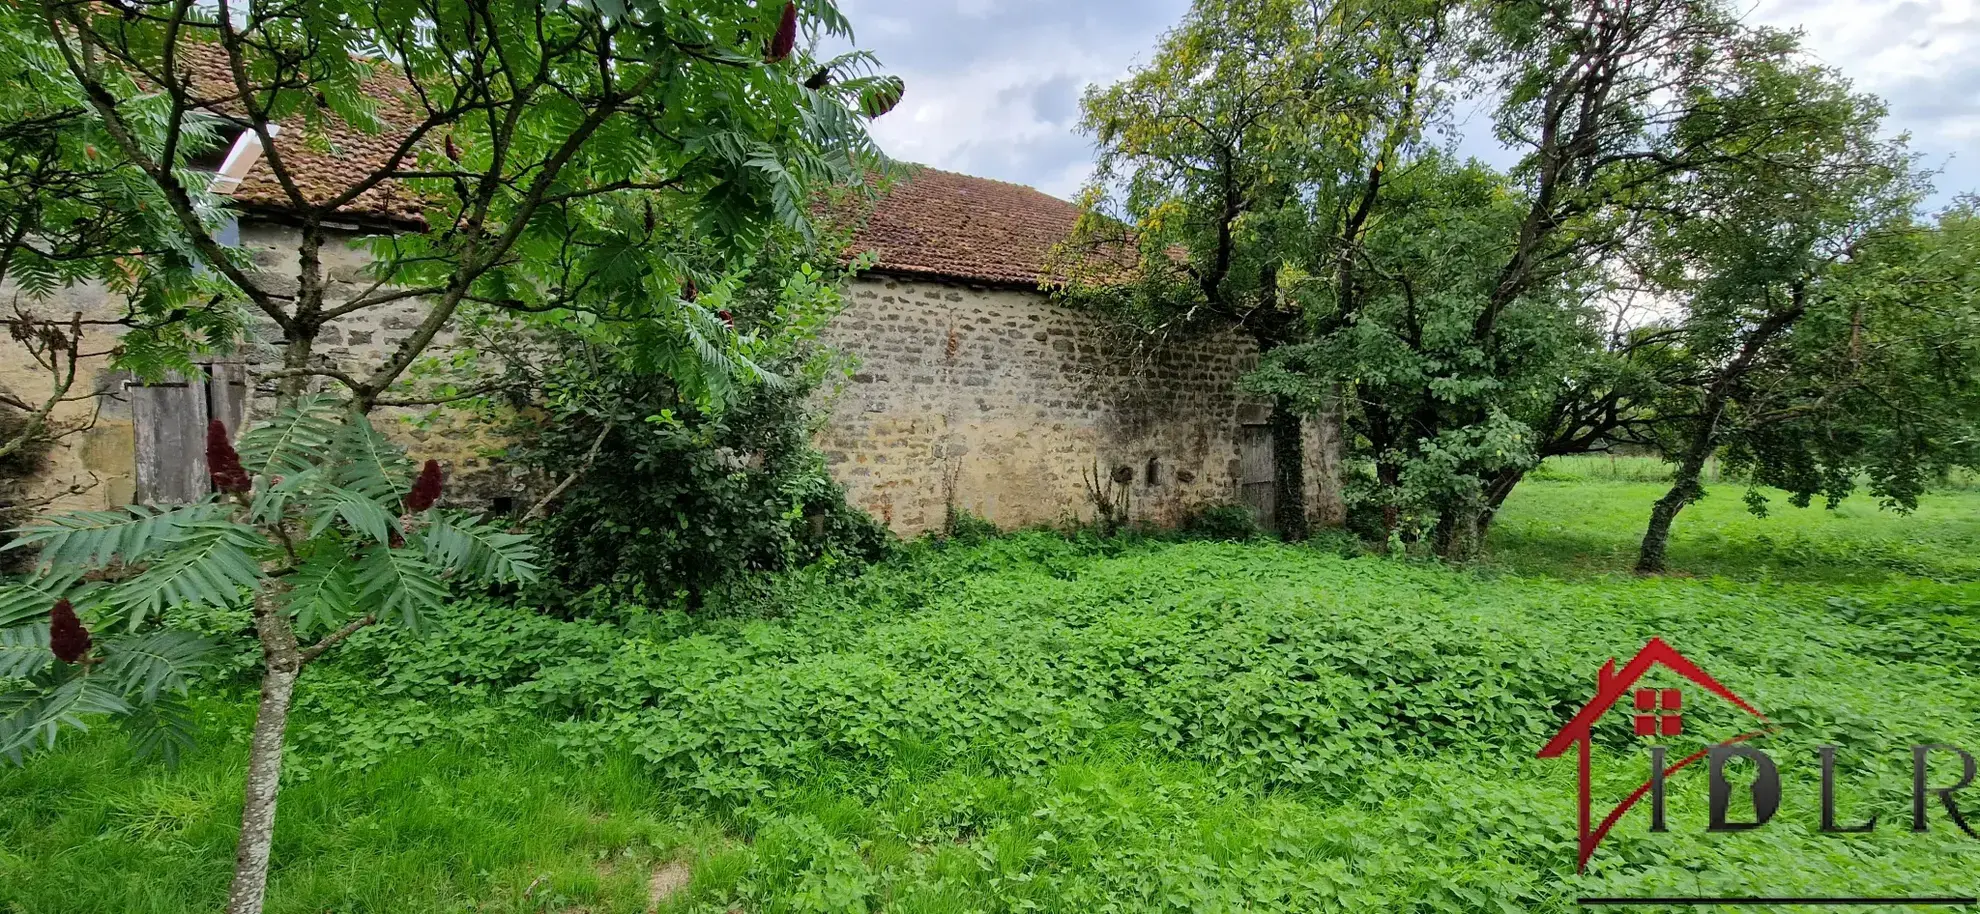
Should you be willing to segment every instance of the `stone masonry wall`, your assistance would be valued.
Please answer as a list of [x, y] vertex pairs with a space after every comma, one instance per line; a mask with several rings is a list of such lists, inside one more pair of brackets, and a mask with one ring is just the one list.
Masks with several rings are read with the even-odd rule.
[[[108, 352], [116, 345], [121, 326], [91, 326], [83, 349], [102, 354], [85, 361], [70, 396], [97, 391], [97, 403], [83, 398], [60, 406], [54, 415], [59, 423], [82, 423], [101, 405], [91, 429], [58, 442], [24, 495], [31, 500], [55, 497], [46, 510], [101, 509], [129, 503], [134, 497], [135, 452], [131, 410], [124, 392], [130, 376], [110, 369]], [[438, 458], [449, 472], [448, 500], [452, 503], [480, 503], [525, 492], [524, 480], [487, 459], [487, 451], [501, 443], [459, 411], [425, 407], [376, 409], [372, 420], [418, 459]], [[419, 302], [405, 302], [348, 315], [323, 328], [315, 346], [320, 362], [356, 373], [376, 368], [415, 327], [424, 309]], [[275, 223], [242, 221], [239, 245], [249, 252], [272, 292], [293, 294], [298, 245], [293, 230]], [[326, 243], [322, 253], [327, 281], [326, 304], [333, 307], [370, 286], [362, 272], [370, 254], [349, 244], [359, 237], [354, 233]], [[24, 307], [48, 318], [65, 318], [80, 311], [89, 320], [113, 320], [122, 314], [122, 302], [98, 287], [65, 289], [47, 303], [22, 302]], [[11, 348], [0, 359], [0, 383], [17, 396], [37, 403], [50, 390], [46, 372], [36, 368], [21, 349]], [[266, 321], [255, 324], [240, 352], [214, 356], [212, 360], [245, 362], [251, 375], [280, 364], [282, 332]], [[274, 381], [256, 379], [246, 421], [253, 422], [273, 409]], [[450, 352], [451, 340], [444, 332], [427, 354], [445, 358]], [[0, 300], [12, 300], [11, 290], [0, 290]]]
[[[503, 445], [502, 440], [464, 411], [437, 406], [376, 408], [371, 415], [374, 424], [404, 446], [413, 460], [438, 459], [448, 472], [447, 502], [458, 505], [483, 505], [496, 498], [525, 496], [530, 486], [518, 473], [490, 459], [489, 453]], [[314, 349], [318, 362], [362, 377], [382, 364], [413, 332], [426, 314], [426, 304], [411, 299], [345, 315], [320, 330]], [[368, 252], [349, 243], [358, 239], [356, 235], [326, 243], [320, 255], [324, 267], [326, 307], [333, 308], [370, 288], [372, 280], [363, 271], [371, 259]], [[296, 233], [275, 224], [242, 224], [240, 245], [253, 254], [256, 268], [291, 283], [298, 269]], [[240, 355], [253, 375], [279, 366], [282, 358], [280, 329], [264, 322]], [[249, 423], [268, 413], [274, 406], [275, 381], [257, 380], [248, 411]], [[421, 358], [445, 360], [456, 354], [454, 335], [442, 330]], [[321, 389], [335, 382], [319, 382], [315, 386]]]
[[[1131, 359], [1111, 344], [1098, 320], [1050, 303], [1041, 292], [872, 275], [848, 289], [848, 308], [825, 332], [825, 341], [858, 363], [848, 381], [819, 395], [827, 412], [816, 440], [851, 501], [905, 536], [942, 527], [950, 503], [1008, 528], [1092, 518], [1084, 474], [1127, 476], [1132, 517], [1161, 525], [1177, 524], [1196, 506], [1239, 500], [1237, 436], [1240, 423], [1263, 421], [1265, 407], [1237, 392], [1237, 379], [1257, 361], [1251, 342], [1228, 332]], [[94, 428], [58, 443], [29, 494], [61, 495], [50, 509], [101, 509], [133, 499], [134, 438], [124, 376], [100, 357], [85, 366], [73, 393], [102, 392]], [[384, 408], [373, 419], [418, 459], [438, 458], [450, 473], [449, 502], [481, 505], [505, 496], [526, 505], [530, 482], [487, 456], [501, 442], [460, 412], [439, 408]], [[351, 314], [324, 328], [316, 344], [319, 360], [358, 374], [375, 366], [416, 327], [423, 306], [410, 302]], [[278, 293], [296, 274], [294, 231], [268, 223], [243, 223], [239, 240]], [[323, 250], [331, 307], [366, 289], [366, 252], [335, 242]], [[76, 289], [37, 309], [45, 314], [113, 318], [122, 306], [100, 290]], [[46, 395], [46, 381], [17, 350], [0, 362], [0, 383], [30, 401]], [[1317, 505], [1324, 475], [1336, 468], [1325, 424], [1309, 422], [1309, 506]], [[246, 362], [250, 372], [280, 363], [281, 331], [263, 322], [240, 353], [219, 358]], [[273, 381], [257, 380], [247, 419], [253, 421], [272, 407]], [[104, 353], [114, 346], [120, 327], [94, 329], [85, 349]], [[98, 405], [79, 399], [60, 408], [57, 419], [77, 421]], [[428, 355], [446, 358], [452, 344], [444, 333]]]
[[[51, 428], [78, 430], [60, 439], [43, 455], [37, 475], [20, 485], [9, 485], [0, 491], [0, 499], [31, 504], [51, 498], [53, 510], [96, 509], [130, 502], [133, 490], [132, 470], [135, 444], [128, 404], [122, 396], [121, 377], [110, 377], [107, 351], [115, 345], [120, 328], [85, 325], [81, 352], [96, 354], [83, 359], [67, 397], [50, 414]], [[10, 286], [0, 289], [0, 299], [10, 311], [15, 306], [39, 318], [66, 321], [79, 313], [85, 321], [113, 320], [122, 309], [103, 289], [91, 287], [61, 289], [46, 301], [29, 300]], [[12, 396], [39, 406], [54, 390], [54, 378], [13, 339], [0, 340], [0, 388]]]
[[905, 536], [942, 527], [951, 503], [1007, 528], [1093, 517], [1084, 475], [1096, 465], [1102, 477], [1131, 474], [1131, 516], [1161, 525], [1176, 525], [1195, 506], [1238, 500], [1237, 428], [1242, 420], [1261, 418], [1266, 408], [1237, 391], [1237, 379], [1257, 362], [1253, 344], [1231, 332], [1175, 346], [1137, 363], [1124, 358], [1096, 319], [1053, 304], [1040, 292], [875, 275], [854, 282], [847, 311], [830, 325], [825, 339], [858, 363], [848, 383], [823, 395], [830, 411], [816, 440], [851, 501]]

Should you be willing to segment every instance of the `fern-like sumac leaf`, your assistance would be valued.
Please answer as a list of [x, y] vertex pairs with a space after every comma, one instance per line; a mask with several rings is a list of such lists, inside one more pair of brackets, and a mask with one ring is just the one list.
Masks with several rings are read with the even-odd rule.
[[109, 602], [127, 614], [129, 628], [137, 630], [146, 618], [170, 606], [194, 604], [231, 607], [242, 600], [244, 590], [250, 591], [260, 583], [261, 571], [253, 553], [270, 547], [254, 529], [226, 521], [211, 521], [177, 550], [158, 557], [141, 573], [113, 587], [108, 596]]
[[75, 512], [47, 517], [19, 530], [17, 538], [4, 547], [9, 549], [39, 546], [42, 566], [97, 569], [117, 562], [134, 563], [181, 543], [198, 525], [220, 516], [224, 508], [209, 501], [164, 509], [137, 504], [111, 511]]
[[454, 577], [502, 583], [529, 583], [537, 578], [537, 553], [532, 537], [524, 534], [509, 533], [461, 514], [449, 512], [437, 517], [420, 532], [420, 540], [425, 553]]
[[215, 645], [212, 641], [192, 633], [172, 630], [161, 630], [109, 639], [103, 645], [104, 662], [95, 674], [106, 677], [127, 696], [135, 695], [142, 704], [156, 701], [164, 691], [182, 695], [189, 685], [191, 676], [210, 664]]
[[341, 550], [325, 550], [306, 559], [287, 579], [288, 588], [282, 601], [293, 617], [295, 629], [302, 635], [342, 625], [356, 614], [358, 599], [357, 595], [356, 562]]
[[334, 481], [338, 486], [357, 492], [379, 503], [399, 504], [410, 488], [410, 463], [399, 448], [383, 436], [363, 414], [353, 413], [346, 417], [344, 427], [335, 442], [332, 451], [336, 466]]
[[52, 748], [60, 731], [65, 728], [80, 731], [89, 729], [85, 716], [100, 714], [122, 714], [130, 712], [130, 706], [122, 697], [99, 682], [98, 677], [77, 675], [43, 692], [22, 692], [0, 697], [0, 756], [19, 764], [27, 753], [36, 749]]
[[337, 407], [334, 399], [321, 395], [311, 395], [280, 411], [274, 419], [251, 428], [242, 433], [237, 444], [238, 455], [244, 469], [250, 476], [261, 477], [301, 473], [317, 465], [324, 457], [338, 430], [334, 417]]
[[325, 485], [313, 495], [314, 501], [310, 515], [309, 535], [312, 539], [322, 534], [340, 519], [352, 530], [374, 542], [388, 543], [396, 526], [394, 517], [384, 506], [363, 493], [341, 487]]
[[358, 562], [357, 577], [359, 606], [382, 620], [396, 622], [415, 632], [423, 630], [427, 616], [441, 609], [448, 597], [448, 589], [441, 577], [441, 571], [419, 551], [372, 545], [365, 548]]
[[251, 521], [259, 525], [269, 526], [287, 518], [287, 513], [292, 504], [308, 497], [321, 489], [329, 475], [324, 467], [314, 467], [303, 471], [284, 475], [279, 483], [270, 481], [255, 491], [250, 511]]
[[193, 746], [196, 727], [190, 706], [181, 700], [167, 697], [136, 708], [123, 721], [123, 727], [130, 737], [135, 755], [141, 760], [158, 759], [169, 769], [175, 769], [183, 753]]
[[905, 84], [897, 77], [885, 76], [874, 79], [872, 84], [860, 92], [860, 104], [862, 112], [870, 118], [877, 118], [884, 115], [896, 107], [904, 94]]
[[46, 625], [33, 623], [0, 630], [0, 680], [28, 678], [47, 669], [54, 657], [50, 647], [49, 631]]
[[31, 620], [44, 625], [55, 602], [66, 597], [73, 602], [84, 602], [103, 585], [95, 582], [77, 583], [83, 572], [81, 568], [69, 568], [39, 576], [19, 579], [0, 586], [0, 628]]

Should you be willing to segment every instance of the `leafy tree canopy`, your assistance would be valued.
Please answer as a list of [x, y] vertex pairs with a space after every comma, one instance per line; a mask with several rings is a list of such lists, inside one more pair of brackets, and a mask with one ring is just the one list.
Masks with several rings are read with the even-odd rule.
[[[1092, 214], [1069, 252], [1074, 295], [1109, 306], [1151, 337], [1217, 323], [1247, 330], [1266, 355], [1248, 383], [1287, 412], [1340, 413], [1350, 446], [1373, 472], [1359, 501], [1392, 542], [1425, 541], [1450, 558], [1472, 555], [1496, 509], [1538, 460], [1632, 441], [1663, 444], [1676, 461], [1689, 428], [1722, 426], [1714, 377], [1747, 372], [1736, 351], [1768, 324], [1768, 296], [1826, 267], [1852, 273], [1856, 238], [1907, 220], [1919, 194], [1901, 143], [1880, 137], [1882, 104], [1803, 56], [1792, 34], [1742, 25], [1731, 8], [1714, 0], [1536, 0], [1483, 4], [1278, 3], [1273, 0], [1202, 0], [1144, 69], [1086, 98], [1087, 127], [1101, 143], [1101, 168], [1085, 199]], [[1460, 162], [1425, 138], [1460, 93], [1497, 99], [1491, 123], [1498, 140], [1525, 154], [1505, 175]], [[1821, 399], [1807, 377], [1835, 356], [1785, 366], [1799, 397]], [[1666, 316], [1649, 325], [1620, 309], [1631, 298], [1652, 300]], [[1122, 248], [1138, 254], [1123, 283]], [[1843, 479], [1839, 452], [1822, 463]], [[1886, 398], [1909, 387], [1892, 374]], [[1729, 443], [1712, 432], [1707, 450]]]
[[[263, 0], [213, 5], [142, 0], [114, 5], [48, 0], [40, 8], [66, 78], [78, 86], [121, 156], [158, 188], [188, 239], [251, 308], [282, 329], [287, 347], [282, 370], [292, 397], [314, 376], [335, 379], [364, 407], [401, 399], [385, 395], [464, 308], [494, 308], [531, 321], [562, 323], [581, 315], [643, 325], [624, 342], [647, 347], [652, 364], [694, 372], [750, 369], [725, 325], [692, 300], [778, 228], [808, 233], [812, 189], [825, 184], [859, 184], [878, 157], [855, 110], [874, 95], [900, 91], [863, 52], [822, 61], [796, 45], [799, 34], [850, 36], [850, 26], [832, 3], [552, 4], [498, 0], [309, 3]], [[224, 129], [252, 133], [265, 149], [263, 163], [299, 233], [300, 257], [292, 278], [269, 274], [207, 236], [195, 199], [203, 179], [185, 167], [210, 134]], [[314, 350], [321, 329], [343, 318], [410, 302], [421, 312], [413, 332], [376, 364], [328, 364]], [[353, 284], [327, 275], [321, 254], [336, 228], [382, 199], [411, 200], [411, 211], [372, 241], [371, 281]], [[355, 136], [366, 139], [339, 175], [303, 174], [294, 149], [340, 155]], [[684, 237], [723, 255], [712, 267], [694, 263]]]

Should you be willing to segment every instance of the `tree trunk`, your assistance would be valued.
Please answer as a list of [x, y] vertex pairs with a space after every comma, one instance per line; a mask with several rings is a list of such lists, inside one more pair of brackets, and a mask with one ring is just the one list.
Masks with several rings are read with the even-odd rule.
[[287, 721], [295, 686], [302, 667], [302, 655], [279, 600], [279, 585], [270, 582], [256, 595], [254, 609], [257, 632], [263, 648], [264, 673], [256, 721], [252, 735], [240, 833], [237, 845], [235, 871], [228, 899], [227, 914], [261, 914], [268, 877]]
[[1397, 533], [1400, 523], [1400, 507], [1398, 501], [1398, 494], [1400, 483], [1400, 465], [1392, 461], [1378, 459], [1376, 466], [1376, 474], [1379, 487], [1383, 500], [1382, 508], [1384, 543], [1388, 542]]
[[1435, 545], [1438, 555], [1445, 560], [1455, 562], [1466, 562], [1476, 557], [1479, 551], [1485, 512], [1473, 501], [1467, 500], [1461, 503], [1448, 506], [1442, 511], [1435, 534]]
[[1317, 452], [1315, 456], [1316, 502], [1312, 507], [1315, 521], [1323, 528], [1339, 528], [1347, 522], [1343, 488], [1343, 422], [1341, 396], [1337, 385], [1318, 415], [1314, 416]]
[[1273, 443], [1274, 469], [1274, 521], [1281, 538], [1288, 542], [1299, 542], [1308, 538], [1309, 528], [1305, 505], [1304, 478], [1305, 453], [1302, 419], [1289, 397], [1276, 397], [1269, 422]]
[[1766, 345], [1793, 326], [1806, 309], [1806, 286], [1797, 281], [1792, 289], [1792, 306], [1765, 318], [1751, 331], [1733, 359], [1718, 374], [1707, 388], [1698, 419], [1675, 473], [1672, 487], [1655, 505], [1640, 548], [1635, 571], [1640, 574], [1656, 574], [1665, 570], [1665, 555], [1671, 524], [1683, 507], [1703, 496], [1704, 492], [1700, 480], [1704, 466], [1721, 441], [1720, 427], [1735, 384], [1752, 365]]
[[1482, 544], [1498, 511], [1514, 489], [1523, 479], [1526, 469], [1509, 469], [1502, 472], [1491, 481], [1486, 492], [1486, 506], [1479, 516], [1477, 534], [1478, 540]]
[[1673, 485], [1655, 504], [1639, 550], [1635, 571], [1640, 574], [1656, 574], [1665, 571], [1665, 554], [1672, 522], [1681, 509], [1704, 495], [1700, 480], [1703, 469], [1719, 442], [1719, 425], [1727, 400], [1725, 393], [1727, 383], [1723, 378], [1709, 389], [1699, 422], [1686, 444], [1673, 478]]
[[1635, 571], [1640, 574], [1658, 574], [1666, 570], [1665, 557], [1669, 534], [1675, 517], [1688, 504], [1703, 496], [1703, 488], [1700, 482], [1703, 468], [1713, 449], [1709, 435], [1701, 434], [1695, 436], [1674, 474], [1673, 485], [1655, 504], [1639, 550]]

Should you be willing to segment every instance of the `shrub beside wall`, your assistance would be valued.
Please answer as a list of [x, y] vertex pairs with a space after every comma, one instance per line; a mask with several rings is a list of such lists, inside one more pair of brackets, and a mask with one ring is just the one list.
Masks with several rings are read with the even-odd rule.
[[545, 407], [521, 420], [511, 458], [553, 480], [584, 464], [596, 443], [596, 457], [537, 526], [558, 592], [545, 595], [564, 606], [595, 605], [585, 595], [646, 607], [681, 606], [692, 611], [729, 594], [749, 575], [801, 566], [829, 555], [870, 561], [885, 552], [891, 536], [867, 515], [846, 505], [843, 490], [828, 476], [822, 456], [811, 445], [803, 388], [753, 388], [719, 413], [698, 408], [661, 379], [576, 361], [549, 380]]

